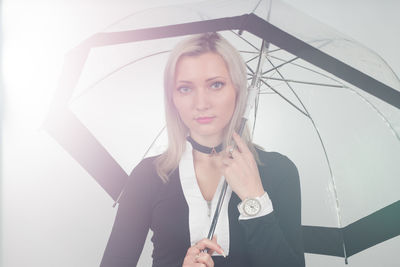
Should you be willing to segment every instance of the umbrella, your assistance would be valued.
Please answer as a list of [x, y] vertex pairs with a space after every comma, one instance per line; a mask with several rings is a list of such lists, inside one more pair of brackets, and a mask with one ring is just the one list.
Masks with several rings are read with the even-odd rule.
[[[157, 108], [162, 106], [162, 68], [168, 52], [182, 36], [202, 32], [219, 31], [239, 49], [248, 64], [249, 76], [253, 76], [262, 39], [268, 44], [260, 88], [252, 121], [255, 142], [270, 150], [277, 150], [289, 156], [298, 166], [301, 179], [304, 241], [306, 252], [347, 258], [366, 249], [400, 234], [400, 195], [395, 189], [399, 184], [400, 170], [397, 163], [400, 158], [400, 87], [398, 79], [378, 57], [360, 45], [303, 15], [278, 1], [216, 1], [144, 11], [128, 17], [86, 40], [67, 55], [63, 74], [45, 128], [96, 180], [115, 201], [119, 196], [132, 168], [152, 146], [152, 154], [160, 152], [165, 142], [163, 111]], [[133, 143], [134, 136], [140, 136], [140, 143]], [[160, 125], [156, 130], [152, 125]], [[142, 151], [134, 155], [132, 151]]]

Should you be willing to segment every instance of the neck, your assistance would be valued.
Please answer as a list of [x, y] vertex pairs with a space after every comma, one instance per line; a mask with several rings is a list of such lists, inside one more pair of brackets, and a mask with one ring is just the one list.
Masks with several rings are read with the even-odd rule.
[[190, 136], [196, 143], [206, 147], [215, 147], [219, 146], [222, 142], [223, 138], [223, 136], [218, 134], [219, 135], [212, 135], [208, 136], [198, 135], [195, 133], [190, 133]]
[[200, 164], [204, 164], [207, 166], [219, 166], [221, 160], [222, 154], [223, 153], [214, 154], [212, 155], [203, 153], [193, 149], [192, 154], [195, 165]]

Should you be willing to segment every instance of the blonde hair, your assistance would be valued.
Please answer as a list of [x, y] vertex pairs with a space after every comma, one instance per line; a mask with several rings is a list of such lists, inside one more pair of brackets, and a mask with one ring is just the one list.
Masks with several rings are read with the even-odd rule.
[[[224, 130], [224, 134], [223, 147], [226, 147], [231, 141], [233, 132], [238, 130], [240, 125], [241, 119], [246, 107], [247, 97], [247, 86], [246, 67], [244, 62], [238, 51], [226, 40], [222, 36], [217, 33], [206, 33], [192, 36], [178, 43], [171, 52], [164, 71], [164, 94], [166, 122], [168, 137], [168, 149], [156, 159], [156, 169], [159, 176], [164, 182], [168, 182], [168, 176], [178, 167], [181, 157], [185, 150], [186, 146], [186, 140], [189, 130], [181, 119], [173, 103], [172, 95], [175, 85], [175, 74], [176, 66], [180, 58], [188, 56], [197, 56], [209, 52], [219, 54], [224, 60], [227, 66], [232, 81], [236, 91], [236, 98], [235, 109], [230, 122]], [[258, 156], [251, 141], [250, 134], [247, 125], [243, 132], [242, 137], [247, 143], [249, 148], [252, 152], [258, 162]]]

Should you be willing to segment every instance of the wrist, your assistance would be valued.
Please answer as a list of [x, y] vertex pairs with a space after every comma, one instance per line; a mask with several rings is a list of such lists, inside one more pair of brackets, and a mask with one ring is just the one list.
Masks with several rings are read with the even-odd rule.
[[239, 198], [240, 198], [242, 202], [243, 201], [246, 199], [253, 198], [258, 198], [264, 195], [265, 192], [263, 188], [261, 187], [262, 188], [258, 188], [248, 192], [245, 194], [240, 195]]
[[273, 209], [272, 207], [272, 203], [267, 193], [263, 192], [262, 196], [251, 198], [247, 198], [240, 202], [237, 207], [239, 211], [241, 219], [242, 218], [253, 218], [270, 213]]

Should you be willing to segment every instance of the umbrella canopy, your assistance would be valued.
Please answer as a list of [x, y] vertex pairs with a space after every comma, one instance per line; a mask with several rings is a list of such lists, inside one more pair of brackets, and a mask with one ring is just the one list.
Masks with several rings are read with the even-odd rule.
[[[343, 257], [348, 257], [400, 234], [400, 195], [398, 191], [400, 171], [400, 84], [398, 79], [386, 64], [372, 52], [329, 28], [297, 12], [279, 1], [217, 1], [147, 10], [128, 17], [86, 40], [67, 55], [59, 89], [57, 93], [45, 128], [98, 182], [114, 200], [118, 198], [131, 171], [151, 146], [151, 155], [161, 152], [166, 142], [164, 127], [162, 84], [163, 67], [170, 49], [185, 35], [219, 30], [241, 52], [248, 65], [249, 77], [253, 75], [262, 39], [268, 44], [260, 92], [251, 124], [254, 131], [254, 142], [269, 150], [275, 150], [287, 155], [296, 163], [300, 173], [302, 194], [302, 219], [306, 252]], [[156, 145], [151, 145], [156, 136]]]

